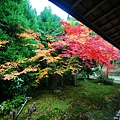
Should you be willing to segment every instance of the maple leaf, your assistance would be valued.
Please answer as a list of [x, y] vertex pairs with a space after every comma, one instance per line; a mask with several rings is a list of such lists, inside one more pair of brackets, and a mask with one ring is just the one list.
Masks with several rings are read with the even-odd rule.
[[4, 45], [6, 44], [10, 42], [6, 40], [3, 41], [0, 41], [0, 46], [3, 45]]
[[28, 67], [24, 69], [24, 70], [19, 73], [19, 74], [23, 74], [24, 73], [25, 74], [29, 72], [34, 72], [38, 70], [37, 66], [31, 67], [33, 66], [28, 66]]
[[41, 70], [39, 70], [39, 74], [38, 72], [36, 77], [37, 79], [36, 81], [38, 84], [43, 77], [48, 77], [48, 71], [52, 69], [52, 68], [47, 67]]
[[[95, 35], [91, 37], [90, 35], [92, 32], [91, 30], [82, 24], [82, 25], [80, 24], [76, 26], [71, 26], [70, 23], [69, 23], [62, 21], [61, 22], [62, 26], [63, 25], [65, 33], [65, 35], [59, 37], [61, 40], [53, 42], [51, 45], [52, 51], [56, 51], [57, 50], [62, 49], [62, 53], [58, 55], [61, 57], [68, 57], [68, 58], [72, 56], [78, 56], [84, 61], [89, 59], [91, 61], [93, 60], [98, 61], [99, 64], [103, 63], [107, 65], [109, 65], [111, 60], [115, 60], [120, 59], [120, 54], [119, 50], [114, 47], [106, 41], [102, 39], [102, 37], [98, 35]], [[90, 66], [91, 63], [86, 63], [87, 66]], [[65, 47], [66, 46], [68, 47]]]
[[29, 39], [27, 40], [32, 39], [39, 40], [39, 38], [40, 34], [36, 32], [35, 32], [32, 30], [27, 30], [25, 29], [26, 32], [22, 32], [21, 34], [17, 34], [17, 36], [25, 38], [26, 40]]
[[[58, 62], [58, 60], [62, 59], [59, 57], [52, 57], [50, 52], [52, 51], [48, 50], [43, 50], [37, 49], [39, 50], [35, 50], [36, 54], [36, 55], [29, 59], [27, 59], [31, 62], [35, 61], [40, 59], [40, 60], [41, 61], [46, 60], [48, 65], [50, 63], [53, 62]], [[41, 59], [39, 58], [43, 58]]]
[[5, 74], [9, 69], [14, 68], [18, 68], [18, 64], [14, 62], [7, 62], [4, 64], [0, 64], [0, 70], [2, 74]]
[[19, 75], [21, 74], [16, 71], [15, 71], [10, 74], [5, 74], [2, 79], [5, 80], [12, 80], [16, 78], [17, 78], [18, 74]]

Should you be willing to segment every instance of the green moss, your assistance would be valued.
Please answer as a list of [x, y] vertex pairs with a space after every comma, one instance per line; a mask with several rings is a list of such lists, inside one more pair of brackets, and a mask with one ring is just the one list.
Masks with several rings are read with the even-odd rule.
[[33, 102], [36, 102], [37, 107], [37, 111], [33, 114], [32, 118], [34, 118], [38, 120], [42, 119], [43, 120], [51, 120], [60, 118], [62, 120], [66, 118], [69, 120], [89, 120], [87, 119], [94, 120], [109, 120], [113, 118], [116, 113], [116, 111], [118, 111], [120, 107], [119, 103], [120, 97], [119, 99], [120, 89], [119, 85], [116, 85], [116, 83], [113, 87], [112, 85], [107, 86], [103, 84], [98, 84], [93, 80], [87, 82], [79, 81], [79, 85], [77, 86], [66, 86], [61, 93], [58, 94], [53, 92], [54, 91], [38, 91], [34, 93], [32, 93], [32, 96], [35, 96], [32, 99], [26, 106], [19, 117], [19, 120], [24, 119], [26, 119], [27, 115], [27, 106], [29, 106], [33, 104]]

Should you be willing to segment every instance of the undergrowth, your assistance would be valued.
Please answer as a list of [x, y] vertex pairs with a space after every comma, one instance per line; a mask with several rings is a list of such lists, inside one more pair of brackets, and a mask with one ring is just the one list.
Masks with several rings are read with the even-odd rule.
[[[87, 82], [81, 81], [79, 81], [78, 86], [68, 86], [64, 87], [62, 91], [59, 93], [55, 93], [52, 91], [43, 91], [38, 90], [38, 91], [31, 94], [32, 98], [33, 97], [31, 101], [29, 102], [28, 103], [20, 115], [18, 120], [25, 120], [27, 115], [27, 106], [31, 105], [34, 102], [36, 102], [37, 107], [37, 111], [33, 114], [31, 120], [112, 120], [115, 115], [116, 111], [118, 111], [120, 108], [120, 103], [119, 105], [120, 97], [119, 98], [120, 90], [120, 86], [115, 84], [113, 85], [111, 85], [97, 84], [95, 80], [91, 80]], [[2, 120], [5, 120], [5, 116], [4, 119]]]

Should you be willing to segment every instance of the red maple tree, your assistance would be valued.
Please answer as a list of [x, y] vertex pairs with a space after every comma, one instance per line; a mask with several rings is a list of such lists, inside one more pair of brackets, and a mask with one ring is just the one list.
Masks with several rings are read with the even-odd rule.
[[63, 36], [59, 36], [57, 37], [61, 39], [52, 43], [52, 44], [48, 46], [53, 49], [52, 50], [52, 51], [61, 50], [63, 51], [59, 54], [59, 56], [64, 57], [79, 56], [85, 63], [89, 68], [90, 66], [93, 61], [97, 61], [98, 64], [104, 64], [108, 66], [109, 65], [111, 60], [113, 60], [120, 59], [120, 51], [116, 48], [111, 45], [111, 44], [104, 40], [103, 39], [101, 36], [97, 35], [92, 35], [93, 31], [85, 26], [86, 25], [80, 24], [75, 26], [71, 26], [70, 23], [62, 21], [61, 22], [62, 26], [63, 24], [64, 30]]

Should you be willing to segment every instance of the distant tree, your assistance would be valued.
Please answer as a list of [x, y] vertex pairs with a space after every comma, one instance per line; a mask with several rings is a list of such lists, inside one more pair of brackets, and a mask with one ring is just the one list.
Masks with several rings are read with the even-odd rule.
[[53, 35], [56, 33], [58, 33], [58, 31], [55, 31], [60, 28], [61, 28], [60, 22], [61, 20], [61, 18], [55, 14], [52, 13], [52, 11], [51, 7], [45, 7], [44, 9], [40, 14], [39, 16], [38, 14], [38, 21], [39, 29], [47, 33], [44, 34]]
[[47, 47], [47, 42], [52, 42], [55, 40], [53, 39], [56, 35], [57, 36], [62, 34], [62, 28], [60, 24], [61, 18], [55, 14], [52, 13], [52, 11], [51, 7], [45, 7], [43, 11], [38, 15], [38, 22], [39, 30], [41, 34], [41, 39], [43, 44]]
[[27, 19], [29, 24], [28, 28], [29, 27], [28, 29], [33, 29], [34, 31], [38, 31], [38, 27], [37, 18], [37, 13], [36, 9], [33, 9], [30, 3], [30, 0], [26, 0], [26, 1], [23, 7], [24, 7], [24, 15]]

